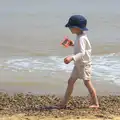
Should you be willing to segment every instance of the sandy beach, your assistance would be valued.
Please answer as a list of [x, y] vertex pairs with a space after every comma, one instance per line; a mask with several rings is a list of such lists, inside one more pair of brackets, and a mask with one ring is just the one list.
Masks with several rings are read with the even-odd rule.
[[39, 116], [26, 116], [23, 114], [17, 114], [19, 115], [7, 116], [2, 116], [0, 119], [1, 120], [120, 120], [120, 117], [116, 116], [108, 118], [104, 119], [106, 118], [101, 118], [90, 116], [85, 118], [81, 117], [74, 117], [74, 116], [70, 118], [69, 116], [64, 117], [60, 118], [50, 117], [43, 117], [43, 118]]
[[26, 94], [26, 95], [21, 93], [17, 94], [15, 94], [11, 96], [6, 93], [2, 93], [1, 91], [0, 96], [0, 120], [39, 120], [43, 119], [47, 120], [52, 119], [62, 120], [66, 120], [66, 119], [70, 120], [74, 119], [74, 120], [78, 119], [79, 120], [87, 120], [91, 119], [103, 120], [120, 120], [120, 96], [98, 96], [100, 107], [99, 109], [92, 109], [88, 108], [90, 103], [89, 98], [88, 96], [83, 97], [77, 96], [71, 97], [65, 109], [56, 109], [50, 106], [53, 106], [57, 104], [61, 101], [61, 98], [55, 95], [39, 95]]

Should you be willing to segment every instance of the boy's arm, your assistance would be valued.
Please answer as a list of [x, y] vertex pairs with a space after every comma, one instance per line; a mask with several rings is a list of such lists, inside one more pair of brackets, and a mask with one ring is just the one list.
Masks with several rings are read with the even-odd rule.
[[75, 55], [72, 56], [73, 60], [76, 62], [82, 58], [82, 56], [86, 55], [85, 54], [85, 45], [86, 47], [85, 43], [85, 41], [86, 43], [85, 38], [81, 38], [79, 41], [79, 46], [80, 52]]

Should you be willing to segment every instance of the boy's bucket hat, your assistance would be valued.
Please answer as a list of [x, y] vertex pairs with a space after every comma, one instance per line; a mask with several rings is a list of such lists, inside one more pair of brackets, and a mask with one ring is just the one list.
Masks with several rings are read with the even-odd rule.
[[67, 24], [66, 23], [65, 27], [74, 28], [79, 28], [83, 31], [88, 31], [88, 28], [86, 28], [87, 23], [87, 19], [81, 15], [74, 15], [70, 17]]

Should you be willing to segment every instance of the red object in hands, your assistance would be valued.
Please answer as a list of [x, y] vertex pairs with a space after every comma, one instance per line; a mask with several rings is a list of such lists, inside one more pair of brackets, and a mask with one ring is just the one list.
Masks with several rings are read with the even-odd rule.
[[68, 47], [71, 45], [71, 40], [69, 40], [68, 36], [65, 36], [64, 39], [61, 44], [62, 45], [67, 48]]

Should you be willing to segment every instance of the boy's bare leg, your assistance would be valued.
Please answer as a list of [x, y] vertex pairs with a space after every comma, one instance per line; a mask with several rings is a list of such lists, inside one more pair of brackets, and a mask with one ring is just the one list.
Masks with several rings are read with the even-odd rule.
[[98, 108], [99, 106], [98, 99], [96, 93], [96, 91], [92, 84], [91, 80], [84, 80], [84, 83], [88, 90], [92, 99], [92, 106], [91, 104], [90, 108]]
[[65, 107], [65, 106], [67, 103], [73, 91], [74, 85], [74, 84], [76, 81], [77, 80], [73, 80], [71, 77], [68, 81], [68, 85], [63, 99], [61, 103], [60, 102], [59, 106], [64, 107]]

